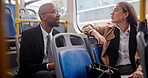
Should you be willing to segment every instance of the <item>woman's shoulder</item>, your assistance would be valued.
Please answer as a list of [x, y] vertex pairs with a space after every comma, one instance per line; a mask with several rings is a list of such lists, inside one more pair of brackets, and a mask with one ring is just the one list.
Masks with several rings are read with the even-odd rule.
[[114, 29], [115, 28], [115, 24], [113, 23], [108, 23], [108, 24], [100, 26], [99, 28], [102, 30], [107, 30]]
[[115, 23], [109, 23], [105, 26], [109, 28], [114, 28], [115, 27]]

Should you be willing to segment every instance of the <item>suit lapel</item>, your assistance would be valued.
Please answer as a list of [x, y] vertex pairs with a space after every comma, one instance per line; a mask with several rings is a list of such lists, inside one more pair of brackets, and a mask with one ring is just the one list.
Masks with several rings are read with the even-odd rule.
[[36, 33], [35, 36], [36, 39], [39, 44], [39, 45], [43, 53], [44, 51], [44, 44], [43, 35], [41, 30], [40, 25], [38, 26], [37, 27], [34, 33]]
[[[36, 30], [35, 31], [36, 35], [35, 33], [35, 39], [36, 37], [38, 44], [39, 42], [40, 49], [41, 47], [42, 52], [44, 52], [44, 43], [43, 36], [40, 26], [41, 25], [37, 26]], [[53, 31], [52, 35], [54, 36], [55, 34], [59, 33], [57, 30], [53, 29]]]

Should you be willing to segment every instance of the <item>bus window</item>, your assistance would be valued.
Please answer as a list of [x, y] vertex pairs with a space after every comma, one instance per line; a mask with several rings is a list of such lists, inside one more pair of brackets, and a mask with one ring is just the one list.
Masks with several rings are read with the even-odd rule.
[[28, 14], [31, 15], [35, 15], [37, 14], [33, 11], [35, 10], [28, 9]]
[[[139, 0], [87, 0], [85, 1], [81, 0], [77, 0], [77, 20], [78, 26], [80, 29], [81, 30], [83, 26], [89, 23], [92, 23], [104, 25], [108, 23], [110, 23], [110, 15], [112, 11], [114, 6], [115, 6], [115, 4], [122, 1], [126, 1], [132, 4], [136, 10], [138, 17], [139, 15]], [[148, 8], [147, 8], [146, 12], [147, 16], [148, 19]], [[148, 2], [147, 0], [147, 5], [148, 3]], [[145, 7], [148, 7], [148, 5], [147, 6]]]
[[25, 14], [25, 10], [24, 9], [20, 9], [19, 12], [21, 14]]
[[53, 2], [57, 7], [59, 11], [60, 15], [65, 15], [65, 14], [67, 10], [67, 0], [52, 0], [52, 4]]
[[[61, 16], [64, 15], [67, 10], [67, 5], [66, 0], [41, 0], [37, 1], [33, 3], [26, 5], [26, 9], [27, 8], [35, 10], [36, 14], [38, 11], [39, 6], [40, 6], [45, 3], [54, 3], [59, 11], [59, 12]], [[32, 0], [26, 0], [28, 2]]]

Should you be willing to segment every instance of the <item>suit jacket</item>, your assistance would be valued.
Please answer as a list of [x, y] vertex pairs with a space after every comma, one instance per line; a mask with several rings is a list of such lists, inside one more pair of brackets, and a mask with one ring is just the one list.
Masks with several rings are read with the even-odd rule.
[[[20, 54], [20, 66], [19, 70], [18, 75], [20, 78], [30, 78], [31, 75], [38, 71], [43, 70], [48, 70], [46, 66], [46, 62], [45, 64], [42, 64], [42, 63], [44, 56], [44, 43], [43, 36], [40, 26], [38, 26], [36, 27], [23, 32], [22, 35], [21, 39]], [[56, 35], [55, 34], [59, 33], [57, 30], [53, 29], [53, 31], [52, 35]], [[60, 43], [59, 44], [60, 46]]]
[[[117, 36], [115, 36], [115, 31], [114, 33], [115, 29], [115, 25], [112, 23], [113, 24], [109, 24], [106, 26], [100, 26], [102, 27], [98, 26], [93, 26], [93, 28], [101, 34], [107, 41], [107, 47], [103, 47], [101, 55], [102, 62], [106, 65], [111, 65], [116, 63], [118, 58], [118, 53], [117, 53], [119, 46], [116, 45], [118, 45], [117, 42], [113, 43], [113, 48], [114, 46], [116, 51], [113, 53], [108, 53], [109, 51], [107, 53], [107, 50], [110, 44], [113, 39], [117, 38]], [[136, 70], [136, 68], [137, 67], [138, 67], [137, 69], [139, 70], [143, 70], [141, 68], [141, 66], [137, 66], [135, 62], [140, 58], [137, 51], [136, 52], [137, 48], [136, 35], [136, 27], [132, 26], [131, 27], [130, 35], [129, 44], [129, 52], [130, 60], [134, 70]], [[111, 54], [113, 55], [110, 55]]]

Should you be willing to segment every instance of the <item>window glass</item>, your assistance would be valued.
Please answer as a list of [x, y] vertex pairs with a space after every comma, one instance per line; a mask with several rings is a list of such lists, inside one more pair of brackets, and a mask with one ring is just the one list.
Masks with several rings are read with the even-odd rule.
[[[138, 17], [139, 15], [139, 0], [84, 0], [86, 1], [82, 0], [77, 0], [77, 20], [78, 26], [80, 29], [81, 30], [83, 26], [89, 23], [95, 23], [103, 25], [104, 23], [104, 25], [110, 22], [110, 16], [114, 6], [115, 6], [115, 4], [122, 1], [126, 1], [132, 4], [136, 10]], [[148, 8], [147, 8], [146, 12], [148, 16]], [[146, 7], [148, 7], [148, 2], [147, 0], [147, 3]]]
[[[54, 3], [59, 11], [59, 14], [60, 12], [61, 16], [64, 15], [67, 10], [67, 5], [66, 0], [36, 0], [36, 1], [30, 4], [27, 4], [26, 7], [27, 8], [35, 10], [36, 14], [37, 13], [39, 8], [42, 4], [49, 3]], [[29, 1], [31, 2], [31, 0], [27, 0], [25, 0], [25, 3], [29, 3]]]
[[67, 0], [52, 0], [51, 2], [55, 4], [56, 5], [58, 9], [60, 14], [63, 15], [66, 13], [67, 9]]
[[[34, 10], [37, 13], [39, 8], [42, 4], [44, 4], [44, 3], [54, 3], [56, 5], [59, 11], [60, 14], [61, 14], [61, 16], [64, 15], [66, 12], [67, 11], [67, 0], [35, 0], [33, 1], [33, 0], [18, 0], [18, 2], [20, 6], [23, 7], [23, 4], [25, 8], [31, 9]], [[15, 4], [15, 0], [4, 0], [4, 3], [7, 3], [7, 4]], [[22, 3], [21, 5], [20, 3]], [[32, 14], [32, 12], [30, 12]], [[24, 2], [24, 4], [23, 3]], [[20, 2], [21, 1], [21, 2]], [[25, 2], [24, 1], [25, 1]]]
[[36, 15], [35, 11], [30, 9], [28, 9], [28, 14], [31, 15]]

